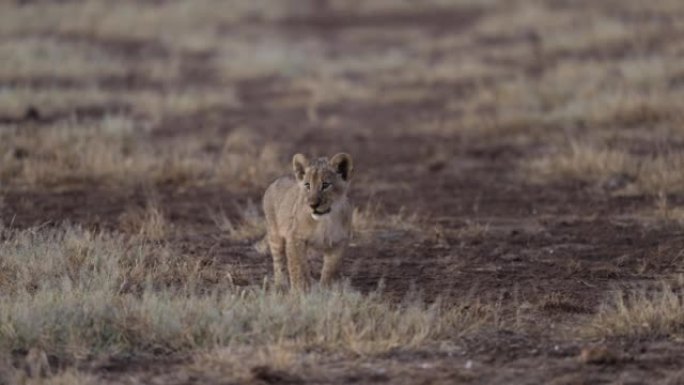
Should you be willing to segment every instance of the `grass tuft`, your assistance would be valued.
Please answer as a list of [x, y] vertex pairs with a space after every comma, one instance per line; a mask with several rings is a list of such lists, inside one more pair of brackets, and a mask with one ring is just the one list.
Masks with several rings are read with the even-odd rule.
[[645, 338], [666, 336], [671, 337], [681, 337], [684, 332], [684, 296], [681, 289], [682, 285], [682, 277], [675, 283], [663, 282], [658, 289], [648, 291], [644, 290], [633, 292], [618, 291], [601, 307], [597, 313], [581, 330], [588, 336], [601, 338], [606, 337], [628, 337]]
[[427, 304], [419, 301], [389, 302], [380, 293], [362, 294], [343, 285], [331, 290], [316, 290], [300, 295], [285, 295], [255, 287], [237, 289], [217, 276], [217, 267], [194, 262], [140, 240], [64, 226], [56, 229], [4, 230], [0, 247], [2, 277], [0, 288], [5, 295], [0, 299], [0, 351], [7, 352], [38, 350], [67, 361], [77, 361], [103, 354], [108, 355], [190, 351], [231, 346], [265, 346], [288, 344], [303, 348], [314, 347], [363, 353], [380, 352], [399, 347], [411, 347], [469, 332], [493, 322], [495, 310], [483, 305], [468, 303], [446, 306], [439, 303]]
[[235, 241], [252, 241], [264, 236], [266, 232], [265, 221], [258, 207], [249, 199], [244, 207], [238, 207], [238, 211], [239, 218], [235, 221], [230, 220], [224, 212], [210, 212], [210, 215], [218, 228], [223, 232], [227, 234], [229, 239]]
[[547, 156], [533, 161], [530, 166], [532, 172], [541, 178], [546, 178], [562, 180], [571, 179], [589, 181], [606, 178], [610, 176], [628, 172], [634, 173], [635, 165], [626, 153], [620, 151], [607, 149], [599, 149], [583, 143], [571, 142], [568, 151]]
[[145, 136], [146, 126], [128, 117], [113, 115], [94, 122], [72, 119], [47, 125], [44, 129], [10, 127], [0, 132], [0, 181], [8, 185], [62, 187], [73, 184], [103, 183], [125, 185], [150, 183], [162, 185], [171, 184], [221, 184], [233, 189], [260, 188], [281, 172], [280, 149], [275, 144], [263, 141], [255, 134], [237, 131], [226, 136], [224, 147], [216, 154], [207, 150], [211, 142], [196, 138], [173, 141], [162, 151], [154, 148]]
[[377, 235], [385, 236], [389, 237], [410, 234], [420, 234], [422, 230], [419, 216], [415, 213], [410, 213], [403, 207], [395, 213], [391, 214], [387, 213], [377, 204], [369, 203], [364, 206], [356, 207], [354, 210], [352, 220], [352, 226], [355, 237], [359, 239], [370, 239]]
[[159, 241], [164, 240], [172, 229], [171, 225], [167, 220], [163, 212], [155, 202], [149, 202], [145, 209], [136, 208], [128, 210], [119, 218], [120, 226], [124, 232], [136, 235], [145, 240], [152, 241]]
[[633, 193], [653, 195], [684, 192], [684, 176], [680, 171], [684, 165], [684, 158], [680, 153], [662, 152], [650, 157], [641, 157], [616, 149], [604, 148], [578, 142], [572, 142], [567, 150], [542, 157], [529, 162], [527, 169], [536, 181], [555, 181], [570, 180], [621, 185]]

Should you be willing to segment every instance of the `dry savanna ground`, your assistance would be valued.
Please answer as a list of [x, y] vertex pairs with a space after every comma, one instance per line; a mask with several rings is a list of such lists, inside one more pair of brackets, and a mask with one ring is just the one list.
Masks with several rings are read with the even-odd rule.
[[[80, 1], [7, 1], [0, 4], [0, 384], [189, 384], [278, 383], [507, 384], [684, 383], [684, 143], [684, 3], [679, 0], [504, 0], [350, 1], [346, 0], [126, 1], [84, 0]], [[354, 154], [354, 237], [344, 269], [347, 280], [334, 289], [289, 296], [270, 289], [270, 258], [253, 247], [265, 234], [259, 198], [271, 179], [287, 171], [292, 153], [331, 154], [342, 150]]]

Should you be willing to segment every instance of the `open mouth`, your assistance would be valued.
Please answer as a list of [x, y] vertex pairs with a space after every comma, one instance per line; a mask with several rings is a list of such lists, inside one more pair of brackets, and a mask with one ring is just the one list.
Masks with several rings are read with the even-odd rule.
[[332, 210], [329, 208], [325, 209], [327, 210], [321, 211], [317, 210], [313, 210], [313, 214], [319, 216], [327, 214]]

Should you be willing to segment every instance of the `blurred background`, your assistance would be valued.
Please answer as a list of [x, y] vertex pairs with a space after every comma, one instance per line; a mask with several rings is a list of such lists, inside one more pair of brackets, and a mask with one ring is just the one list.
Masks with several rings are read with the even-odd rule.
[[[407, 212], [429, 218], [423, 228], [441, 227], [437, 245], [471, 228], [478, 235], [481, 223], [506, 225], [527, 216], [592, 213], [601, 206], [604, 213], [680, 220], [677, 204], [684, 196], [682, 107], [684, 103], [684, 6], [677, 0], [645, 2], [636, 0], [572, 1], [555, 0], [305, 1], [84, 1], [4, 1], [0, 8], [0, 181], [3, 191], [3, 214], [17, 227], [68, 220], [88, 226], [136, 232], [140, 209], [153, 203], [180, 229], [171, 236], [189, 249], [213, 250], [211, 241], [248, 215], [257, 215], [261, 192], [273, 177], [288, 171], [293, 152], [321, 155], [350, 151], [358, 164], [354, 193], [362, 204], [393, 217], [397, 226], [411, 226]], [[235, 236], [243, 242], [222, 244], [224, 248], [244, 247], [262, 231], [258, 223], [253, 231]], [[219, 220], [209, 212], [222, 212]]]
[[[545, 178], [563, 172], [584, 180], [603, 170], [562, 167], [562, 159], [597, 157], [615, 178], [606, 181], [620, 187], [639, 178], [628, 157], [650, 154], [681, 139], [683, 27], [681, 2], [524, 0], [336, 1], [219, 1], [28, 1], [4, 2], [0, 7], [0, 153], [3, 163], [0, 179], [4, 184], [40, 184], [79, 180], [142, 180], [153, 183], [220, 183], [264, 184], [295, 151], [321, 153], [345, 147], [371, 166], [382, 158], [382, 173], [418, 162], [441, 169], [475, 140], [495, 155], [505, 153], [533, 169], [532, 176]], [[657, 192], [670, 187], [655, 182], [637, 182], [637, 189]]]

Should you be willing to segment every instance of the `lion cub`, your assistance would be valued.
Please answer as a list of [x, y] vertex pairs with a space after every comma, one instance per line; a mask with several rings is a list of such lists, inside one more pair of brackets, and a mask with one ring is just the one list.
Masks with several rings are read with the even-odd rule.
[[323, 253], [324, 261], [320, 279], [322, 285], [327, 286], [335, 278], [351, 233], [352, 206], [348, 199], [347, 195], [353, 168], [351, 155], [340, 153], [330, 159], [324, 158], [309, 160], [302, 154], [296, 154], [292, 161], [294, 176], [285, 176], [278, 179], [269, 186], [264, 195], [263, 204], [267, 227], [267, 239], [273, 259], [275, 286], [281, 288], [287, 287], [283, 257], [287, 256], [287, 266], [291, 287], [297, 290], [304, 290], [309, 287], [311, 278], [307, 255], [311, 251]]

